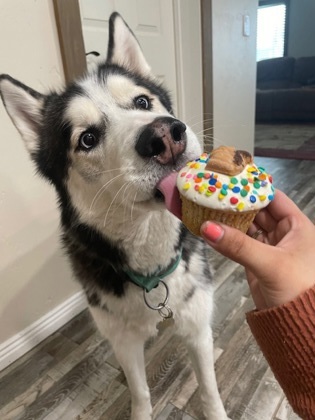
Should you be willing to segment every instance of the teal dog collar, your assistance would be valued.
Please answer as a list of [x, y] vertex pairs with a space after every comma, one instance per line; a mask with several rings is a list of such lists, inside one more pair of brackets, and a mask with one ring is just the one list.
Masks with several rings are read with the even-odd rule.
[[160, 273], [156, 273], [151, 276], [143, 276], [140, 274], [133, 271], [125, 270], [123, 271], [127, 274], [131, 281], [137, 285], [142, 288], [147, 292], [149, 292], [158, 285], [160, 281], [175, 271], [175, 270], [178, 266], [182, 256], [182, 250], [181, 250], [174, 263], [164, 272]]

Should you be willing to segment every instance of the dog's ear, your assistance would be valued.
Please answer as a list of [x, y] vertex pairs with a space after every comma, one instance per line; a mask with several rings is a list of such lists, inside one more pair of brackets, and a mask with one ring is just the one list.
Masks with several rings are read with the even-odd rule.
[[109, 25], [109, 37], [107, 57], [107, 63], [114, 64], [124, 67], [141, 75], [147, 76], [152, 71], [144, 56], [140, 46], [135, 36], [127, 24], [117, 12], [115, 12], [110, 16]]
[[6, 109], [12, 121], [21, 135], [30, 154], [32, 155], [38, 150], [39, 134], [42, 121], [42, 110], [44, 102], [44, 96], [16, 80], [7, 75], [0, 75], [0, 93]]

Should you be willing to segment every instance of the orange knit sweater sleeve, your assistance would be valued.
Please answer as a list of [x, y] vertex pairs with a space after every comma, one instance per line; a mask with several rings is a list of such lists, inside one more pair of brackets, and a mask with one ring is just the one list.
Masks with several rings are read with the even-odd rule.
[[246, 314], [248, 324], [255, 338], [291, 405], [295, 412], [304, 419], [315, 420], [315, 287], [313, 287], [288, 304], [264, 310], [250, 312]]

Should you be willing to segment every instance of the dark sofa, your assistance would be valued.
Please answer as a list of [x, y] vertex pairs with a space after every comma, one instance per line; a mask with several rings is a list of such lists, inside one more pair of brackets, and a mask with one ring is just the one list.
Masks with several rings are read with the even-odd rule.
[[264, 60], [257, 63], [257, 80], [256, 103], [256, 122], [285, 122], [289, 121], [302, 122], [315, 122], [315, 57], [304, 57], [298, 58], [286, 57]]

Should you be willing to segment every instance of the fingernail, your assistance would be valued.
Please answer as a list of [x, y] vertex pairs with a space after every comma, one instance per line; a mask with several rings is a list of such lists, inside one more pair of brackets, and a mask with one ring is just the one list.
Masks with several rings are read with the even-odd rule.
[[219, 225], [212, 222], [207, 222], [203, 224], [201, 229], [204, 237], [208, 240], [212, 242], [216, 242], [220, 239], [221, 239], [224, 233], [224, 232], [223, 228]]

